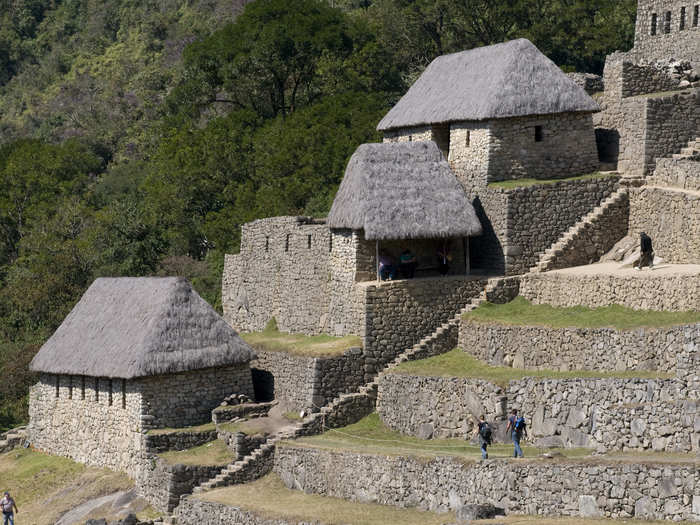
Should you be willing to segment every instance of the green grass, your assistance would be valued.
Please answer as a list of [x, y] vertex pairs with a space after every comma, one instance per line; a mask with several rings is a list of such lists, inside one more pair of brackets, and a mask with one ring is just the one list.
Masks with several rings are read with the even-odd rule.
[[[308, 446], [338, 450], [349, 450], [364, 453], [374, 453], [392, 455], [411, 455], [423, 457], [432, 457], [440, 455], [458, 456], [470, 460], [477, 460], [481, 458], [479, 446], [467, 443], [464, 439], [439, 439], [423, 440], [391, 430], [382, 422], [377, 413], [372, 413], [358, 422], [340, 429], [330, 430], [321, 435], [302, 438], [288, 443], [292, 446]], [[512, 457], [513, 447], [509, 444], [494, 444], [489, 449], [489, 458], [503, 458]], [[581, 457], [591, 453], [586, 449], [563, 449], [559, 451], [567, 457]], [[537, 456], [541, 451], [526, 444], [523, 448], [525, 456]]]
[[362, 346], [362, 338], [355, 336], [336, 337], [325, 335], [308, 336], [301, 334], [292, 334], [280, 332], [270, 327], [261, 332], [241, 333], [241, 337], [255, 349], [266, 351], [284, 352], [295, 355], [310, 357], [335, 356], [341, 355], [350, 348]]
[[166, 428], [152, 429], [147, 432], [148, 435], [156, 435], [176, 433], [183, 432], [203, 432], [216, 430], [216, 425], [212, 422], [200, 425], [188, 427], [178, 428]]
[[653, 328], [696, 323], [700, 323], [700, 311], [677, 312], [642, 310], [635, 310], [618, 305], [595, 308], [581, 306], [562, 308], [545, 304], [534, 305], [524, 298], [519, 296], [509, 303], [503, 304], [484, 303], [476, 309], [464, 315], [462, 319], [469, 320], [524, 326], [545, 326], [555, 328], [573, 327], [578, 328], [594, 328], [609, 327], [621, 330], [631, 330], [639, 328]]
[[270, 474], [253, 482], [214, 490], [200, 496], [202, 500], [237, 506], [268, 519], [283, 519], [287, 521], [321, 522], [327, 525], [353, 524], [358, 525], [439, 525], [455, 521], [455, 515], [451, 513], [438, 514], [414, 509], [403, 509], [391, 506], [368, 503], [353, 502], [337, 498], [321, 496], [288, 489], [276, 474]]
[[214, 441], [182, 451], [170, 451], [159, 454], [160, 457], [170, 464], [199, 465], [208, 465], [212, 466], [225, 465], [231, 463], [234, 458], [231, 452], [222, 440], [214, 440]]
[[542, 179], [524, 178], [504, 181], [492, 182], [488, 184], [488, 188], [514, 189], [542, 185], [547, 185], [556, 184], [562, 182], [586, 180], [596, 179], [606, 177], [615, 176], [618, 174], [612, 173], [606, 173], [597, 172], [589, 174], [572, 177], [553, 179]]
[[527, 377], [533, 377], [557, 379], [580, 378], [665, 378], [672, 377], [672, 374], [665, 374], [654, 371], [636, 371], [632, 370], [608, 372], [602, 371], [585, 371], [579, 370], [567, 371], [519, 369], [515, 368], [489, 365], [473, 357], [460, 349], [455, 349], [447, 353], [421, 360], [405, 362], [394, 369], [391, 373], [410, 375], [483, 379], [504, 387], [512, 380], [517, 380]]

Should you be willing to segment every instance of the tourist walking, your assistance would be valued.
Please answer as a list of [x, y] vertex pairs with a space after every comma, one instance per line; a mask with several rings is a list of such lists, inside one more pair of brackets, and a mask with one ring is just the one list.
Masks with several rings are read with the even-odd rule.
[[486, 421], [484, 415], [481, 415], [479, 419], [475, 428], [474, 433], [477, 434], [482, 455], [482, 459], [488, 459], [488, 455], [487, 448], [492, 442], [492, 430], [490, 426]]
[[506, 435], [511, 432], [512, 439], [514, 446], [514, 457], [523, 457], [523, 453], [520, 444], [521, 439], [523, 436], [527, 436], [527, 431], [524, 417], [518, 415], [517, 409], [513, 409], [506, 428]]
[[17, 507], [13, 498], [11, 497], [9, 492], [5, 492], [3, 497], [0, 501], [0, 509], [2, 510], [3, 518], [3, 525], [14, 525], [14, 513], [18, 511]]
[[651, 238], [644, 232], [640, 232], [640, 250], [641, 252], [639, 261], [637, 266], [635, 266], [635, 269], [639, 270], [646, 266], [647, 266], [651, 269], [653, 266], [654, 255]]

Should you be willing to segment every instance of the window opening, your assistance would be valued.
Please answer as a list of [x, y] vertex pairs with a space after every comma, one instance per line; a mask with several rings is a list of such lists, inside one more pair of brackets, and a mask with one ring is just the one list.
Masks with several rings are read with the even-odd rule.
[[541, 126], [535, 126], [535, 142], [542, 142], [543, 140], [543, 127]]
[[436, 144], [446, 160], [449, 158], [450, 140], [450, 124], [439, 124], [431, 126], [431, 138]]
[[664, 33], [668, 35], [671, 31], [671, 11], [667, 11], [665, 14], [664, 27]]
[[122, 408], [125, 409], [126, 407], [126, 380], [122, 378], [121, 382], [122, 398]]
[[699, 20], [700, 16], [700, 3], [699, 5], [695, 5], [694, 9], [693, 18], [693, 27], [697, 27], [698, 25]]
[[651, 23], [650, 34], [653, 36], [657, 34], [657, 31], [658, 17], [656, 13], [653, 13], [651, 19]]
[[288, 234], [286, 235], [285, 244], [285, 252], [288, 252], [289, 250], [290, 238], [290, 234]]
[[471, 132], [470, 130], [466, 130], [465, 142], [465, 146], [468, 147], [470, 146], [471, 139], [470, 134], [471, 136]]
[[312, 235], [308, 234], [310, 235], [307, 235], [307, 248], [310, 249], [311, 249], [312, 243]]
[[59, 398], [60, 380], [60, 376], [58, 375], [56, 375], [55, 380], [55, 398], [57, 399]]
[[85, 385], [86, 383], [85, 376], [81, 376], [81, 399], [84, 400], [85, 398]]
[[685, 29], [686, 13], [686, 7], [684, 6], [682, 7], [681, 8], [680, 14], [679, 29], [681, 31]]
[[333, 236], [331, 233], [329, 236], [329, 253], [332, 253], [333, 247]]
[[269, 236], [266, 236], [265, 239], [265, 250], [266, 252], [269, 251]]

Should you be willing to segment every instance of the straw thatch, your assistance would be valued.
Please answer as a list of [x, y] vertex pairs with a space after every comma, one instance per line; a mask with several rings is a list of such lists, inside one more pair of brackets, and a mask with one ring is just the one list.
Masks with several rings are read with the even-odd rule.
[[255, 358], [254, 352], [220, 316], [192, 288], [187, 279], [174, 277], [161, 278], [99, 278], [93, 283], [56, 331], [42, 347], [30, 365], [32, 370], [46, 373], [80, 375], [129, 379], [139, 377], [246, 363]]
[[402, 98], [379, 123], [378, 129], [383, 130], [456, 121], [471, 121], [532, 115], [542, 115], [569, 112], [590, 112], [599, 111], [599, 106], [582, 88], [577, 85], [527, 39], [518, 39], [505, 43], [483, 47], [436, 58]]
[[474, 209], [461, 185], [452, 172], [436, 144], [431, 141], [366, 144], [360, 146], [351, 158], [328, 217], [328, 224], [332, 228], [364, 229], [365, 238], [377, 240], [462, 237], [481, 235], [482, 228]]

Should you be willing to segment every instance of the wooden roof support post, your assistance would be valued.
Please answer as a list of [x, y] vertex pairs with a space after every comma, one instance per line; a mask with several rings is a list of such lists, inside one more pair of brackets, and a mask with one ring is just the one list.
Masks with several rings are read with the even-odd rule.
[[376, 270], [377, 282], [380, 282], [380, 276], [379, 255], [379, 240], [375, 240], [375, 250], [376, 266]]
[[470, 275], [471, 271], [470, 264], [470, 237], [465, 237], [467, 238], [463, 238], [463, 249], [465, 260], [465, 275]]

